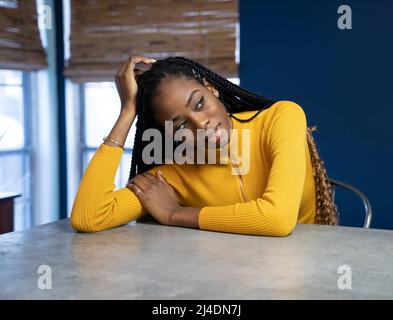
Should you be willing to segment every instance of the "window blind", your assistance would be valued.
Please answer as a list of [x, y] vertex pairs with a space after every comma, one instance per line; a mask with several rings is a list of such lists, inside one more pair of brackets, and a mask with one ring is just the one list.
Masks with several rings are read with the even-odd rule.
[[133, 0], [71, 0], [71, 34], [70, 39], [71, 55], [66, 64], [65, 75], [75, 82], [100, 81], [113, 81], [116, 72], [120, 66], [130, 55], [142, 55], [156, 59], [162, 59], [169, 56], [184, 56], [199, 62], [221, 75], [227, 77], [238, 77], [238, 68], [235, 57], [236, 45], [236, 34], [238, 22], [238, 2], [233, 0]]
[[38, 26], [37, 9], [35, 0], [25, 0], [21, 1], [13, 0], [0, 0], [0, 69], [29, 70], [35, 70], [45, 68], [47, 64], [45, 51], [42, 46]]

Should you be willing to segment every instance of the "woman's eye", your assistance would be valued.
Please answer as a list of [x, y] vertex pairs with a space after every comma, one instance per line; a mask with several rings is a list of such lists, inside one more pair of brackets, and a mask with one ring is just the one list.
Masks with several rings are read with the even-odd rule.
[[202, 97], [197, 104], [196, 110], [198, 110], [202, 108], [204, 104], [204, 97]]
[[184, 129], [184, 127], [186, 124], [186, 122], [184, 122], [180, 124], [180, 127], [179, 125], [175, 131], [177, 131], [181, 129]]
[[[196, 106], [196, 110], [201, 110], [199, 109], [203, 108], [204, 104], [204, 97], [202, 97], [198, 102]], [[184, 128], [187, 122], [186, 121], [182, 123], [176, 128], [175, 132], [181, 129], [185, 129]]]

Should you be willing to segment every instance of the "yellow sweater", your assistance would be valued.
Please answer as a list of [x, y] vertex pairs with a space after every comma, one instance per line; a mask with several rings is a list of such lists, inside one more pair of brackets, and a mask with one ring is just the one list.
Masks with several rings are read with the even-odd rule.
[[[315, 188], [310, 155], [306, 139], [306, 119], [303, 109], [296, 103], [289, 101], [278, 101], [269, 108], [261, 112], [251, 122], [241, 123], [231, 118], [233, 129], [238, 129], [239, 135], [239, 157], [243, 155], [241, 148], [242, 129], [249, 129], [251, 141], [249, 172], [241, 176], [232, 174], [232, 169], [236, 169], [228, 157], [222, 157], [225, 163], [209, 164], [166, 164], [158, 165], [148, 171], [155, 173], [159, 168], [169, 183], [175, 190], [181, 205], [201, 208], [198, 222], [200, 229], [234, 233], [276, 236], [286, 236], [292, 231], [297, 223], [315, 223]], [[122, 225], [139, 218], [147, 213], [134, 193], [125, 187], [115, 191], [114, 179], [123, 153], [121, 148], [101, 144], [91, 160], [81, 180], [71, 213], [71, 224], [75, 230], [85, 232], [94, 232]], [[257, 111], [245, 111], [234, 114], [239, 118], [247, 119]]]

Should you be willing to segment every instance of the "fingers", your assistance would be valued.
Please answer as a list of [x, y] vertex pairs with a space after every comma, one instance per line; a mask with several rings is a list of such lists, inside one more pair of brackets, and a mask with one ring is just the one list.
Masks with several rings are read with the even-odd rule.
[[132, 63], [136, 64], [140, 62], [149, 63], [153, 63], [157, 61], [154, 59], [141, 56], [132, 56], [127, 60], [130, 62], [134, 62]]
[[135, 195], [141, 199], [143, 199], [145, 193], [158, 187], [160, 191], [164, 184], [169, 185], [166, 179], [160, 170], [157, 170], [156, 175], [152, 174], [151, 172], [147, 172], [137, 175], [132, 179], [131, 179], [127, 185], [127, 188], [134, 192]]
[[150, 172], [146, 172], [142, 174], [142, 175], [151, 181], [152, 181], [157, 178], [156, 177], [156, 176]]
[[142, 192], [146, 192], [148, 189], [152, 187], [152, 185], [157, 183], [158, 181], [157, 177], [153, 174], [149, 172], [145, 172], [145, 173], [137, 175], [130, 181], [131, 186], [132, 185], [136, 185]]
[[122, 76], [120, 75], [126, 74], [133, 71], [137, 63], [143, 62], [147, 64], [156, 62], [157, 60], [141, 56], [130, 56], [125, 64], [123, 64], [120, 68], [117, 73], [117, 76]]
[[140, 56], [133, 56], [128, 59], [128, 63], [127, 63], [125, 71], [126, 73], [130, 72], [134, 72], [135, 66], [137, 64], [141, 62], [145, 63], [146, 64], [150, 64], [156, 62], [156, 60]]
[[125, 67], [124, 73], [132, 73], [134, 72], [135, 64], [140, 62], [142, 61], [142, 57], [138, 57], [134, 58], [135, 57], [131, 57], [128, 59], [128, 63], [126, 65], [126, 69]]
[[166, 178], [163, 176], [161, 171], [159, 169], [157, 172], [157, 176], [160, 181], [167, 183]]
[[140, 192], [142, 194], [143, 192], [138, 186], [132, 183], [131, 183], [127, 185], [127, 189], [128, 188], [135, 193], [136, 196], [139, 196]]
[[135, 185], [144, 192], [144, 191], [148, 190], [149, 185], [149, 181], [144, 177], [140, 175], [136, 175], [131, 181], [131, 183]]

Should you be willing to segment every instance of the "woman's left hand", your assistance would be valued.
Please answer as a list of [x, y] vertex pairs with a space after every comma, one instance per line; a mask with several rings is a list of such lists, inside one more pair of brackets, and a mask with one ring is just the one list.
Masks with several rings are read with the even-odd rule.
[[178, 200], [174, 190], [168, 183], [162, 174], [160, 170], [158, 170], [156, 175], [149, 172], [137, 175], [128, 183], [127, 188], [134, 192], [140, 201], [143, 207], [160, 223], [166, 225], [170, 225], [171, 216], [182, 207], [178, 204]]

